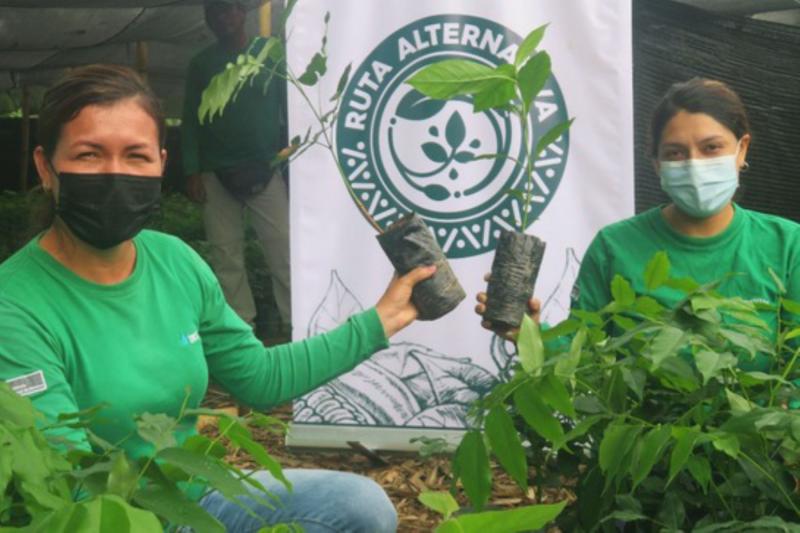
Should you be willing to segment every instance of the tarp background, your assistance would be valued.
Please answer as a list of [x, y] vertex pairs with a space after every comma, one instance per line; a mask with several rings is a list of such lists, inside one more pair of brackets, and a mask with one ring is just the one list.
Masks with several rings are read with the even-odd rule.
[[800, 101], [800, 27], [768, 22], [742, 17], [719, 16], [679, 3], [661, 0], [634, 0], [633, 6], [634, 122], [635, 128], [636, 208], [639, 212], [666, 200], [649, 158], [649, 124], [651, 111], [670, 84], [697, 76], [715, 78], [729, 83], [742, 98], [749, 112], [753, 137], [748, 156], [750, 170], [741, 176], [744, 186], [740, 191], [740, 201], [743, 206], [800, 221]]

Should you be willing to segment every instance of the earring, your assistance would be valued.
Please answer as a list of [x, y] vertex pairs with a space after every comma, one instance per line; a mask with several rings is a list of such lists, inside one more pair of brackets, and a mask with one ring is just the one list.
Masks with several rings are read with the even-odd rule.
[[749, 162], [745, 161], [741, 167], [741, 169], [740, 167], [741, 172], [745, 172], [749, 170], [750, 166]]

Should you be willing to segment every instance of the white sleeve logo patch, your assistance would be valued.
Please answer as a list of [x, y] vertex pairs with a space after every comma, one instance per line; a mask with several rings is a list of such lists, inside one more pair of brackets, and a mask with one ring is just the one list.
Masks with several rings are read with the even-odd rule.
[[37, 371], [8, 380], [6, 382], [14, 392], [22, 396], [27, 396], [44, 391], [48, 388], [45, 379], [42, 369]]

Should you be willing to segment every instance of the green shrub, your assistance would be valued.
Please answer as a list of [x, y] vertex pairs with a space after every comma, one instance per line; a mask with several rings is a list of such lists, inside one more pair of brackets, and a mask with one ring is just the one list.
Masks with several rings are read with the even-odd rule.
[[[479, 509], [486, 503], [491, 487], [488, 457], [490, 452], [523, 490], [529, 485], [528, 464], [537, 468], [536, 484], [545, 485], [577, 480], [577, 502], [558, 518], [564, 531], [617, 531], [624, 525], [625, 531], [796, 531], [800, 502], [796, 488], [800, 447], [800, 413], [787, 407], [800, 399], [796, 385], [799, 327], [784, 318], [800, 311], [800, 304], [781, 298], [778, 309], [716, 293], [717, 282], [702, 286], [688, 279], [669, 279], [669, 262], [664, 252], [657, 254], [642, 273], [649, 292], [665, 284], [687, 294], [673, 309], [665, 308], [649, 295], [636, 295], [627, 281], [618, 275], [611, 284], [614, 301], [598, 312], [575, 311], [568, 320], [543, 333], [527, 316], [518, 339], [520, 364], [510, 382], [497, 386], [474, 411], [481, 429], [468, 432], [454, 456], [454, 469], [472, 503]], [[775, 339], [764, 317], [777, 317], [780, 333]], [[785, 291], [776, 277], [776, 291]]]

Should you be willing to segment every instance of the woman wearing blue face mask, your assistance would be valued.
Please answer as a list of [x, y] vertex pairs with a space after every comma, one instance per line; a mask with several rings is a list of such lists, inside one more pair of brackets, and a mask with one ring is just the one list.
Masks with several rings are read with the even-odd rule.
[[[788, 298], [800, 301], [800, 225], [782, 218], [745, 209], [732, 201], [740, 183], [740, 173], [749, 167], [746, 160], [751, 137], [746, 111], [738, 95], [722, 82], [699, 78], [672, 85], [655, 109], [651, 123], [652, 159], [663, 189], [671, 199], [671, 203], [603, 228], [592, 241], [583, 259], [573, 294], [572, 309], [599, 310], [611, 301], [610, 284], [616, 273], [628, 279], [638, 293], [646, 292], [642, 273], [647, 262], [659, 251], [666, 251], [670, 260], [672, 278], [689, 277], [701, 283], [723, 280], [719, 287], [721, 294], [774, 304], [778, 301], [777, 289], [769, 273], [772, 268], [786, 288]], [[652, 294], [666, 306], [674, 306], [685, 294], [663, 286]], [[485, 293], [480, 293], [476, 310], [481, 315], [484, 309]], [[775, 313], [766, 313], [763, 318], [776, 328]], [[534, 317], [540, 306], [536, 299], [530, 301]], [[764, 365], [766, 361], [755, 361], [756, 366]]]
[[[732, 201], [740, 183], [740, 173], [748, 168], [747, 155], [751, 137], [746, 111], [737, 94], [722, 82], [698, 78], [671, 86], [654, 111], [651, 127], [652, 157], [663, 189], [671, 199], [670, 203], [606, 227], [599, 232], [585, 254], [573, 295], [573, 308], [598, 310], [611, 301], [610, 284], [615, 274], [619, 274], [631, 281], [636, 292], [645, 292], [642, 270], [657, 251], [666, 251], [670, 259], [672, 277], [689, 277], [701, 283], [724, 279], [719, 288], [721, 294], [774, 304], [778, 301], [777, 289], [768, 269], [773, 270], [784, 284], [791, 299], [800, 299], [800, 225], [782, 218], [745, 209]], [[685, 295], [679, 291], [662, 286], [653, 295], [665, 305], [674, 305]], [[774, 312], [763, 317], [777, 328]]]
[[[45, 94], [39, 118], [41, 145], [35, 149], [35, 162], [45, 190], [52, 195], [55, 211], [48, 228], [0, 266], [0, 379], [28, 398], [52, 422], [59, 415], [105, 404], [89, 428], [107, 442], [116, 443], [135, 459], [152, 454], [154, 449], [137, 434], [134, 418], [146, 412], [177, 416], [184, 402], [191, 408], [201, 404], [210, 376], [242, 402], [260, 409], [290, 400], [349, 370], [387, 344], [387, 338], [412, 322], [418, 313], [409, 300], [414, 284], [432, 275], [433, 267], [422, 267], [392, 282], [376, 306], [349, 319], [345, 324], [323, 335], [267, 349], [226, 303], [214, 274], [195, 252], [177, 238], [142, 228], [158, 205], [165, 158], [165, 128], [157, 99], [138, 75], [129, 68], [97, 65], [74, 69]], [[199, 502], [230, 531], [255, 531], [268, 522], [296, 522], [309, 531], [395, 531], [396, 513], [384, 491], [371, 480], [347, 473], [292, 469], [285, 472], [295, 489], [290, 493], [264, 471], [253, 475], [283, 501], [277, 510], [250, 502], [252, 513], [212, 491]], [[54, 431], [77, 449], [90, 449], [90, 442], [83, 428], [63, 428]], [[179, 443], [195, 433], [194, 420], [185, 419], [175, 433]]]

